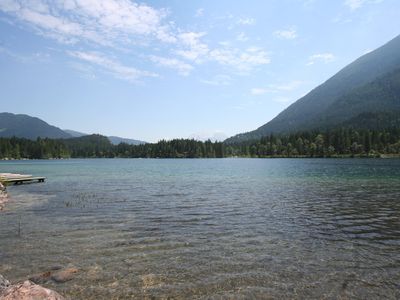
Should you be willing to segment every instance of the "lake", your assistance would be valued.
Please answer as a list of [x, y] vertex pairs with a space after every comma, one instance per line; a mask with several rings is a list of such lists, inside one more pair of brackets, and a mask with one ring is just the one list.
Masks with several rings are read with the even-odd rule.
[[30, 184], [9, 187], [10, 200], [4, 212], [0, 212], [0, 274], [13, 281], [26, 279], [30, 275], [48, 270], [56, 266], [76, 266], [80, 271], [75, 279], [62, 284], [50, 283], [45, 285], [72, 299], [165, 298], [243, 299], [252, 298], [326, 298], [395, 299], [400, 297], [400, 160], [390, 159], [189, 159], [182, 160], [131, 159], [88, 159], [82, 160], [32, 161], [14, 161], [0, 162], [0, 172], [13, 172], [45, 176], [48, 180], [43, 184]]

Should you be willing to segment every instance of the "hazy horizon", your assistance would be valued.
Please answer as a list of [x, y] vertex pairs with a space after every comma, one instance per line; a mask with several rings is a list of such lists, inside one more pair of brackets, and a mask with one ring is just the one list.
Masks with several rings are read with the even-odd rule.
[[54, 2], [50, 4], [45, 1], [7, 1], [0, 2], [0, 58], [1, 64], [0, 77], [3, 83], [1, 110], [38, 117], [52, 125], [65, 129], [130, 138], [152, 142], [165, 138], [208, 137], [216, 134], [229, 136], [255, 129], [270, 120], [292, 103], [358, 57], [382, 45], [398, 35], [400, 2], [392, 0], [346, 0], [329, 3], [315, 0], [293, 1], [253, 1], [249, 3], [215, 2], [144, 1], [140, 2], [121, 0], [94, 2], [87, 0]]

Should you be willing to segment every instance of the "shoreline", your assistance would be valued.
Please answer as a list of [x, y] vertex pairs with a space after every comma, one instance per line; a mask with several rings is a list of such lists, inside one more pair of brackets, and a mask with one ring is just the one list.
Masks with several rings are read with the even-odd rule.
[[175, 159], [179, 160], [186, 159], [248, 159], [400, 159], [400, 154], [379, 154], [375, 155], [359, 154], [355, 155], [349, 154], [335, 154], [337, 155], [325, 156], [318, 156], [296, 155], [282, 155], [260, 156], [235, 156], [213, 157], [80, 157], [58, 158], [34, 158], [36, 159], [22, 158], [17, 159], [15, 158], [0, 158], [0, 161], [6, 161], [10, 162], [15, 161], [48, 161], [71, 160], [79, 160], [83, 159], [87, 160], [106, 159], [161, 159], [159, 160], [168, 159]]
[[0, 210], [1, 212], [4, 208], [9, 199], [6, 190], [5, 186], [0, 182]]
[[5, 278], [0, 274], [0, 300], [28, 300], [32, 299], [53, 300], [65, 300], [65, 298], [55, 291], [44, 287], [40, 285], [36, 284], [30, 280], [25, 280], [25, 281], [12, 284]]

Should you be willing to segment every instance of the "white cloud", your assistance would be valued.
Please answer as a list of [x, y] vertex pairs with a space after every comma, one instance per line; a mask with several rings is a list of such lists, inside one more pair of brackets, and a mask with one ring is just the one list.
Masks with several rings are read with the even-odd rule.
[[[154, 63], [175, 69], [182, 75], [188, 75], [193, 68], [193, 63], [198, 64], [209, 62], [215, 62], [221, 65], [231, 67], [242, 72], [247, 72], [258, 66], [267, 64], [271, 61], [266, 51], [258, 48], [238, 49], [228, 45], [217, 45], [213, 47], [205, 39], [207, 32], [185, 31], [177, 27], [173, 22], [168, 20], [169, 12], [165, 9], [154, 8], [144, 3], [131, 0], [58, 0], [54, 1], [44, 0], [0, 0], [0, 10], [18, 22], [32, 29], [37, 33], [63, 44], [68, 44], [70, 49], [96, 49], [97, 52], [85, 52], [75, 51], [69, 52], [72, 57], [101, 66], [119, 77], [132, 79], [150, 75], [151, 73], [120, 64], [112, 57], [103, 53], [134, 53], [134, 46], [146, 48], [151, 52], [146, 56]], [[176, 57], [163, 58], [158, 55], [151, 57], [156, 48], [161, 49], [162, 47], [170, 49], [170, 53]], [[241, 18], [236, 22], [242, 25], [255, 25], [255, 18]], [[239, 34], [238, 39], [244, 41], [248, 38], [243, 34]], [[196, 13], [201, 16], [204, 12], [201, 7]]]
[[154, 39], [158, 39], [164, 42], [175, 42], [176, 40], [171, 32], [170, 26], [164, 20], [167, 15], [167, 11], [153, 8], [145, 4], [139, 4], [126, 0], [110, 0], [106, 1], [84, 0], [69, 0], [49, 1], [41, 0], [31, 1], [17, 0], [15, 1], [5, 0], [0, 2], [0, 10], [12, 15], [22, 22], [28, 24], [44, 35], [65, 43], [90, 42], [105, 45], [127, 43], [134, 43], [138, 37]]
[[13, 12], [19, 10], [20, 8], [20, 7], [19, 3], [18, 3], [13, 0], [2, 0], [0, 3], [0, 9], [7, 13]]
[[238, 40], [236, 41], [244, 42], [248, 40], [248, 38], [245, 34], [245, 33], [242, 32], [238, 34], [236, 38]]
[[248, 48], [244, 51], [236, 48], [220, 48], [210, 51], [210, 59], [214, 60], [223, 65], [229, 66], [243, 72], [247, 72], [261, 65], [270, 64], [270, 59], [267, 52], [260, 48], [252, 47], [253, 48]]
[[274, 36], [281, 39], [288, 39], [288, 40], [297, 38], [297, 33], [295, 29], [293, 28], [288, 29], [278, 30], [274, 32]]
[[200, 81], [202, 82], [209, 85], [220, 86], [225, 86], [230, 85], [232, 80], [231, 76], [219, 74], [210, 79], [204, 80], [204, 79]]
[[204, 36], [207, 33], [203, 32], [198, 33], [196, 32], [186, 32], [178, 35], [180, 41], [183, 46], [183, 49], [177, 50], [176, 53], [186, 59], [194, 61], [200, 63], [208, 53], [209, 51], [208, 45], [200, 41], [200, 38]]
[[343, 3], [347, 6], [352, 10], [355, 10], [359, 8], [364, 4], [365, 0], [347, 0]]
[[200, 39], [207, 34], [204, 32], [186, 32], [178, 35], [178, 37], [182, 45], [182, 49], [177, 50], [176, 53], [185, 59], [192, 61], [198, 64], [208, 61], [215, 61], [222, 65], [229, 66], [243, 72], [247, 72], [260, 65], [270, 64], [270, 59], [267, 52], [260, 48], [255, 47], [251, 47], [244, 50], [231, 47], [229, 43], [218, 43], [222, 46], [211, 50], [208, 45]]
[[157, 77], [157, 74], [145, 71], [139, 70], [133, 67], [126, 66], [116, 61], [110, 59], [97, 52], [68, 51], [68, 54], [73, 57], [77, 58], [83, 61], [99, 66], [104, 70], [112, 74], [114, 77], [126, 80], [132, 82], [136, 82], [139, 78], [146, 77]]
[[243, 25], [254, 25], [256, 22], [257, 21], [253, 18], [240, 18], [237, 22], [238, 24]]
[[259, 88], [254, 88], [250, 90], [251, 94], [256, 96], [259, 95], [263, 95], [267, 93], [273, 93], [290, 92], [295, 90], [301, 87], [304, 83], [304, 81], [298, 80], [294, 80], [286, 83], [274, 84], [270, 84], [265, 87]]
[[204, 14], [204, 10], [205, 12], [204, 8], [200, 8], [196, 10], [195, 17], [202, 17]]
[[377, 4], [383, 2], [383, 0], [345, 0], [343, 4], [350, 8], [352, 11], [356, 10], [360, 8], [366, 4]]
[[205, 141], [209, 140], [213, 142], [221, 142], [228, 138], [228, 136], [223, 132], [219, 130], [217, 130], [213, 132], [205, 131], [195, 133], [189, 136], [190, 139], [194, 139], [200, 141]]
[[312, 65], [316, 63], [316, 62], [320, 62], [327, 63], [331, 62], [335, 60], [335, 56], [331, 53], [322, 53], [318, 54], [315, 54], [310, 56], [308, 61], [307, 65]]
[[180, 74], [184, 76], [188, 76], [193, 69], [193, 66], [175, 58], [168, 58], [157, 56], [150, 56], [150, 59], [155, 63], [159, 65], [177, 70]]
[[257, 96], [266, 94], [268, 91], [267, 89], [261, 88], [252, 88], [250, 92], [252, 93], [250, 94]]

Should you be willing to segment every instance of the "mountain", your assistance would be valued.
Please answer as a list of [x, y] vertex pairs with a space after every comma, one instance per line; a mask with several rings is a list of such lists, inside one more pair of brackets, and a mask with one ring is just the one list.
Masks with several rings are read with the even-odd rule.
[[[237, 135], [225, 141], [229, 143], [233, 143], [257, 138], [274, 133], [285, 133], [317, 129], [328, 129], [341, 126], [356, 127], [381, 127], [385, 125], [377, 121], [384, 121], [387, 125], [398, 124], [400, 113], [400, 35], [379, 48], [361, 57], [341, 70], [325, 82], [291, 105], [272, 120], [266, 124], [253, 131]], [[383, 115], [390, 116], [390, 120], [386, 120]]]
[[72, 138], [79, 137], [87, 136], [88, 134], [72, 130], [66, 129], [62, 130], [71, 136]]
[[136, 145], [145, 144], [146, 142], [138, 140], [131, 139], [118, 137], [116, 136], [108, 136], [108, 138], [113, 145], [117, 145], [121, 143], [125, 143], [131, 145]]
[[[138, 140], [125, 138], [114, 136], [108, 136], [109, 141], [114, 145], [117, 145], [121, 143], [125, 143], [131, 145], [136, 145], [145, 144], [146, 142]], [[67, 130], [63, 130], [70, 135], [75, 138], [78, 137], [88, 136], [89, 134], [84, 133], [72, 130], [65, 129]]]
[[[14, 114], [5, 112], [0, 114], [0, 137], [16, 137], [36, 140], [37, 137], [57, 139], [65, 139], [78, 138], [88, 136], [96, 136], [72, 130], [61, 130], [60, 128], [53, 126], [38, 118], [27, 115], [19, 114]], [[111, 144], [117, 145], [122, 142], [132, 145], [137, 145], [147, 143], [142, 141], [132, 139], [128, 139], [114, 136], [107, 137]]]
[[[117, 145], [121, 143], [125, 143], [131, 145], [136, 145], [145, 144], [146, 142], [138, 140], [125, 138], [114, 136], [108, 136], [109, 141], [114, 145]], [[65, 132], [69, 134], [73, 137], [75, 138], [78, 137], [88, 136], [89, 134], [84, 133], [72, 130], [70, 130], [66, 129]]]
[[14, 136], [34, 140], [38, 137], [59, 138], [71, 138], [71, 135], [70, 135], [59, 128], [50, 125], [39, 118], [33, 117], [26, 115], [20, 114], [4, 113], [0, 113], [0, 137], [12, 137]]

